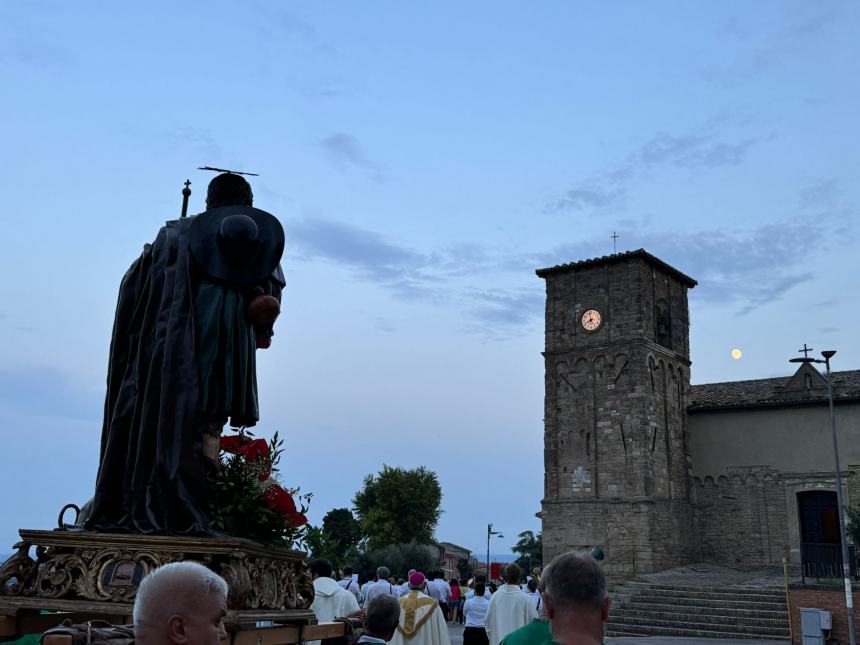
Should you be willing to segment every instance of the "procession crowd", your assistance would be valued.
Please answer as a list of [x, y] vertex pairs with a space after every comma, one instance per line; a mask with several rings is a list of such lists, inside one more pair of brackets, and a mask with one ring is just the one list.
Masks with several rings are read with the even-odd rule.
[[[392, 579], [388, 567], [379, 567], [373, 580], [360, 585], [347, 567], [336, 580], [330, 562], [318, 559], [310, 564], [315, 596], [311, 608], [320, 623], [346, 617], [360, 619], [364, 628], [354, 644], [431, 645], [450, 645], [448, 621], [464, 623], [463, 645], [596, 645], [603, 642], [603, 627], [610, 611], [604, 575], [598, 563], [589, 555], [570, 552], [558, 556], [541, 572], [535, 571], [524, 579], [517, 564], [506, 565], [502, 581], [487, 581], [481, 574], [461, 585], [458, 579], [446, 580], [437, 570], [426, 574], [411, 569], [406, 580]], [[224, 579], [200, 564], [181, 562], [162, 566], [144, 578], [139, 587], [134, 604], [134, 634], [137, 645], [216, 645], [227, 636], [224, 624], [228, 586]], [[321, 645], [318, 641], [306, 645]]]

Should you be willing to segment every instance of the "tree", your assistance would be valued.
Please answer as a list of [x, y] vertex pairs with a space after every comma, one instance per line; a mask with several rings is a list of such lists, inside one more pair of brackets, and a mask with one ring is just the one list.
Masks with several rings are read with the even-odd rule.
[[322, 530], [330, 539], [337, 541], [336, 553], [341, 560], [358, 542], [361, 538], [361, 527], [348, 508], [337, 508], [331, 510], [323, 517]]
[[531, 531], [524, 531], [518, 535], [519, 540], [511, 551], [520, 555], [514, 562], [527, 572], [531, 572], [534, 567], [542, 567], [542, 535], [540, 532], [536, 534]]
[[413, 569], [424, 572], [434, 569], [438, 564], [431, 548], [427, 545], [411, 542], [403, 544], [391, 544], [378, 549], [371, 549], [357, 555], [354, 562], [355, 571], [363, 578], [371, 579], [379, 566], [387, 566], [393, 576], [405, 578], [409, 569]]
[[363, 487], [353, 498], [353, 504], [362, 532], [368, 539], [368, 549], [373, 550], [387, 545], [413, 542], [426, 545], [431, 542], [441, 512], [440, 507], [442, 494], [437, 475], [424, 467], [412, 469], [394, 468], [384, 465], [382, 471], [375, 475], [368, 475], [364, 478]]
[[307, 549], [310, 559], [323, 558], [331, 562], [332, 566], [336, 568], [340, 568], [340, 558], [339, 554], [341, 548], [339, 540], [333, 538], [320, 528], [309, 526], [304, 538], [303, 548]]
[[457, 567], [461, 581], [467, 580], [473, 577], [474, 573], [470, 557], [458, 559]]

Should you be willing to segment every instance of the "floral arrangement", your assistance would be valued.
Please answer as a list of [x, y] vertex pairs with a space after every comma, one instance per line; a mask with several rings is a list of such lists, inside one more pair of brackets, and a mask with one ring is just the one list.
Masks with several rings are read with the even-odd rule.
[[[214, 529], [229, 535], [272, 545], [291, 547], [296, 542], [302, 540], [307, 529], [306, 513], [312, 494], [300, 494], [299, 489], [286, 489], [278, 481], [277, 476], [283, 441], [276, 432], [271, 441], [256, 438], [246, 429], [240, 429], [238, 434], [220, 437], [221, 469], [211, 486], [210, 519]], [[295, 504], [299, 499], [300, 507]]]

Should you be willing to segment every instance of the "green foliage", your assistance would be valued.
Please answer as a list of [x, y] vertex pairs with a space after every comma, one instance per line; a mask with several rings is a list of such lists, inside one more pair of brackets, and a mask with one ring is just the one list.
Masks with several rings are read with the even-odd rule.
[[860, 506], [846, 508], [847, 521], [846, 524], [846, 532], [852, 543], [860, 549]]
[[525, 572], [530, 572], [535, 567], [542, 567], [542, 535], [540, 532], [536, 534], [531, 531], [524, 531], [518, 535], [519, 540], [511, 551], [520, 555], [515, 561]]
[[343, 558], [348, 552], [356, 546], [361, 538], [361, 528], [359, 523], [355, 518], [350, 510], [346, 508], [337, 508], [329, 511], [324, 517], [322, 523], [322, 531], [325, 535], [333, 551], [339, 559]]
[[[283, 451], [283, 441], [276, 432], [265, 453], [251, 454], [229, 454], [221, 451], [221, 472], [210, 483], [210, 503], [209, 514], [212, 528], [226, 534], [270, 545], [290, 547], [305, 534], [306, 526], [294, 526], [283, 513], [273, 508], [264, 495], [268, 487], [277, 483], [278, 464]], [[300, 501], [301, 508], [296, 510], [303, 515], [307, 510], [311, 494], [299, 495], [299, 489], [288, 489], [288, 493]], [[245, 440], [253, 441], [251, 432], [244, 429], [238, 434]]]
[[438, 567], [434, 553], [430, 546], [417, 543], [413, 541], [409, 543], [391, 544], [378, 549], [367, 550], [363, 553], [358, 554], [353, 565], [355, 571], [365, 578], [372, 578], [379, 566], [387, 566], [393, 576], [405, 578], [410, 568], [425, 572]]
[[339, 540], [333, 538], [320, 528], [309, 526], [304, 536], [302, 548], [307, 551], [311, 559], [323, 558], [331, 562], [334, 567], [340, 568], [341, 548]]
[[440, 507], [442, 494], [437, 475], [424, 467], [413, 469], [394, 468], [384, 465], [382, 471], [375, 476], [367, 475], [364, 480], [363, 487], [353, 498], [353, 504], [362, 532], [368, 539], [368, 549], [375, 550], [387, 545], [414, 542], [426, 545], [431, 542], [441, 512]]

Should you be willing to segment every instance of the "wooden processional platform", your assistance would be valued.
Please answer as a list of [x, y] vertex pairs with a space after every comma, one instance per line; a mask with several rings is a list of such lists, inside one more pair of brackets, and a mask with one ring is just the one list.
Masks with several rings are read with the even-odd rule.
[[343, 634], [343, 623], [317, 624], [310, 607], [314, 594], [312, 581], [305, 568], [304, 553], [284, 548], [271, 547], [236, 538], [153, 536], [64, 530], [46, 531], [21, 529], [16, 553], [0, 567], [0, 640], [11, 640], [28, 633], [40, 633], [69, 619], [75, 624], [99, 619], [114, 624], [130, 624], [133, 604], [138, 584], [150, 570], [171, 562], [194, 561], [203, 564], [225, 578], [229, 586], [227, 627], [233, 643], [284, 644], [335, 637]]

